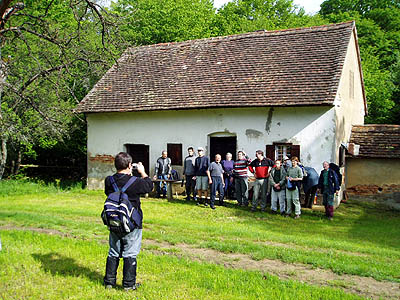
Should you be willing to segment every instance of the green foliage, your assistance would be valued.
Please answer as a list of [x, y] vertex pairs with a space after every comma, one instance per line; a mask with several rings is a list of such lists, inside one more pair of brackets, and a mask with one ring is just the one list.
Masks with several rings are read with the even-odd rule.
[[365, 118], [367, 123], [395, 123], [400, 124], [399, 112], [400, 108], [399, 91], [400, 83], [398, 79], [399, 69], [398, 60], [400, 49], [400, 2], [396, 0], [386, 0], [382, 1], [374, 0], [327, 0], [322, 3], [320, 14], [326, 18], [329, 22], [340, 22], [355, 19], [356, 20], [365, 84], [369, 115]]

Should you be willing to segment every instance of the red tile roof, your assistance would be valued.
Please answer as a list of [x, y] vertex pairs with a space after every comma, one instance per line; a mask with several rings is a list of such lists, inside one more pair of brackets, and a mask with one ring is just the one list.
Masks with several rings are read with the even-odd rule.
[[350, 143], [354, 143], [360, 145], [359, 155], [353, 157], [358, 158], [400, 158], [400, 125], [380, 125], [363, 125], [353, 126], [350, 141]]
[[229, 36], [129, 48], [80, 103], [75, 111], [88, 113], [93, 112], [142, 111], [158, 110], [235, 107], [332, 105], [335, 98], [350, 38], [355, 27], [354, 22], [306, 28], [291, 29], [275, 31], [261, 31]]

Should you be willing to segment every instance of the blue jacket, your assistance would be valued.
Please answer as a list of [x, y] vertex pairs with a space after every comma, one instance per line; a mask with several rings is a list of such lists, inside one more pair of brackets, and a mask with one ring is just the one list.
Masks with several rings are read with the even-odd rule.
[[[338, 177], [335, 171], [328, 169], [328, 186], [329, 190], [328, 192], [329, 194], [333, 194], [337, 191], [340, 190], [340, 186], [339, 184]], [[324, 170], [322, 170], [319, 177], [318, 188], [320, 188], [322, 193], [324, 192], [324, 181], [323, 174]]]

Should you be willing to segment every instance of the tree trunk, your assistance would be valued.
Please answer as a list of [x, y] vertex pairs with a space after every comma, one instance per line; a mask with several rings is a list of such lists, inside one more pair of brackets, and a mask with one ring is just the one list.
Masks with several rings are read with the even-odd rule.
[[14, 175], [17, 175], [19, 173], [22, 157], [22, 152], [20, 148], [19, 147], [18, 153], [17, 162], [16, 160], [14, 171]]
[[7, 155], [7, 142], [6, 138], [2, 138], [1, 142], [0, 159], [0, 181], [2, 178], [5, 170]]

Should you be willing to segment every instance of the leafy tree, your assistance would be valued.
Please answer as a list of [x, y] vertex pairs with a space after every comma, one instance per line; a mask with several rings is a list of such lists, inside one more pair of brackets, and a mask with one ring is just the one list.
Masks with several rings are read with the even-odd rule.
[[1, 52], [1, 87], [2, 91], [0, 117], [1, 140], [0, 179], [3, 175], [7, 157], [7, 142], [17, 151], [22, 148], [32, 149], [32, 145], [56, 145], [84, 123], [78, 121], [80, 117], [73, 114], [71, 111], [109, 66], [115, 54], [118, 54], [118, 48], [111, 43], [114, 39], [111, 25], [116, 23], [109, 14], [93, 1], [85, 0], [45, 0], [37, 1], [27, 0], [23, 3], [11, 4], [5, 9], [0, 26]]

